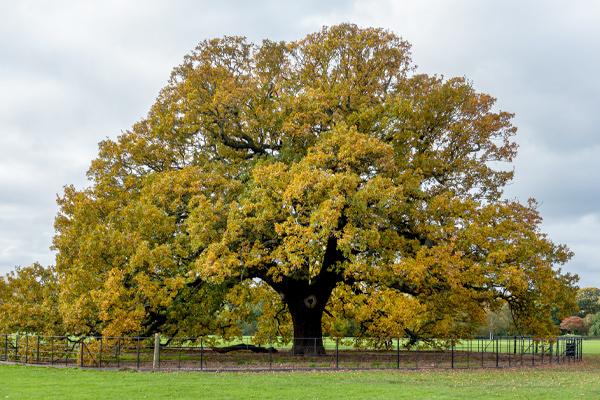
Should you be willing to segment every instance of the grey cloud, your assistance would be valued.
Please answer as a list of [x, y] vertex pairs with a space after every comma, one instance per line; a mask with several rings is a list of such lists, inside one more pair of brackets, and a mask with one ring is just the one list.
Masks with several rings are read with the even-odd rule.
[[48, 264], [53, 262], [53, 255], [50, 251], [53, 218], [56, 212], [55, 197], [65, 184], [73, 183], [80, 187], [86, 185], [85, 172], [96, 151], [98, 142], [106, 137], [115, 137], [145, 115], [161, 87], [166, 83], [170, 72], [199, 41], [212, 37], [227, 35], [243, 35], [256, 42], [264, 38], [280, 40], [298, 38], [307, 32], [304, 20], [309, 15], [331, 9], [344, 10], [348, 3], [335, 1], [322, 5], [317, 1], [290, 3], [268, 1], [258, 5], [246, 1], [203, 4], [192, 1], [73, 2], [67, 1], [43, 2], [21, 1], [0, 3], [0, 272], [5, 272], [18, 265], [39, 261]]
[[515, 112], [520, 154], [515, 163], [516, 179], [506, 190], [506, 196], [526, 200], [530, 195], [540, 200], [545, 229], [555, 241], [567, 243], [577, 254], [564, 269], [580, 273], [583, 284], [600, 286], [600, 269], [596, 264], [600, 247], [600, 186], [595, 171], [600, 170], [600, 115], [597, 111], [600, 86], [600, 3], [584, 1], [513, 1], [494, 2], [431, 0], [418, 2], [389, 0], [284, 2], [272, 0], [259, 2], [129, 1], [108, 1], [0, 2], [0, 272], [37, 260], [51, 264], [53, 256], [50, 250], [55, 196], [67, 182], [85, 186], [85, 172], [102, 138], [116, 136], [144, 116], [175, 65], [202, 39], [226, 35], [243, 35], [256, 42], [262, 39], [293, 40], [321, 27], [345, 21], [391, 29], [413, 44], [413, 57], [421, 72], [466, 76], [478, 89], [498, 97], [497, 108]]
[[600, 285], [600, 268], [597, 264], [600, 246], [600, 226], [596, 217], [600, 214], [600, 190], [596, 171], [600, 171], [600, 114], [597, 110], [600, 88], [600, 3], [584, 1], [508, 1], [498, 2], [452, 1], [397, 2], [391, 1], [356, 2], [348, 15], [323, 15], [317, 21], [328, 24], [343, 18], [367, 25], [383, 26], [397, 32], [413, 44], [413, 57], [422, 72], [443, 74], [447, 76], [467, 76], [477, 89], [498, 97], [497, 108], [516, 113], [514, 124], [520, 128], [516, 139], [520, 146], [520, 153], [515, 163], [515, 181], [506, 188], [506, 197], [525, 200], [529, 197], [537, 197], [545, 221], [543, 227], [556, 242], [568, 244], [577, 254], [564, 270], [580, 273], [582, 285]]

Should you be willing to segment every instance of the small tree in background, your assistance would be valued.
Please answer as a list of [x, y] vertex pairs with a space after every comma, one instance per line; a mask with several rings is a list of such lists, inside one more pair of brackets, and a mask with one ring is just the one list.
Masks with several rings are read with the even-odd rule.
[[589, 321], [588, 335], [596, 337], [600, 336], [600, 312], [589, 316], [590, 316]]
[[578, 314], [581, 318], [589, 314], [595, 314], [600, 312], [600, 289], [593, 287], [584, 288], [578, 289], [576, 298], [577, 304], [580, 310]]
[[571, 316], [562, 320], [560, 325], [560, 329], [569, 333], [574, 334], [582, 334], [585, 326], [584, 321], [581, 317], [575, 316]]
[[517, 334], [511, 313], [508, 303], [504, 303], [498, 310], [487, 310], [486, 322], [482, 325], [477, 333], [480, 336], [504, 336]]

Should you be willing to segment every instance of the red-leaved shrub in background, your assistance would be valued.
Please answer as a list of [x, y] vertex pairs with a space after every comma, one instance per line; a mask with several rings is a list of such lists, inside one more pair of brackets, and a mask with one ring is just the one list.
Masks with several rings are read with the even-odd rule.
[[560, 324], [560, 329], [567, 332], [572, 333], [581, 333], [584, 329], [585, 324], [583, 319], [577, 316], [571, 316], [562, 320]]

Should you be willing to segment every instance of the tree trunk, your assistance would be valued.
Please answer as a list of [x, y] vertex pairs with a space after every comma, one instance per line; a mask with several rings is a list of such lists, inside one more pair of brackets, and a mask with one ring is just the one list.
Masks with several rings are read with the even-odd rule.
[[293, 353], [300, 355], [320, 355], [325, 354], [322, 336], [322, 319], [324, 311], [333, 290], [341, 278], [340, 274], [334, 272], [332, 268], [336, 262], [342, 259], [342, 254], [337, 248], [336, 238], [332, 236], [328, 241], [323, 263], [320, 273], [311, 280], [289, 278], [277, 283], [270, 281], [271, 286], [281, 295], [284, 302], [287, 306], [292, 318], [294, 335], [293, 348]]
[[325, 354], [322, 337], [322, 319], [324, 307], [320, 307], [316, 305], [305, 305], [304, 303], [311, 303], [316, 295], [307, 295], [297, 306], [293, 307], [288, 303], [288, 307], [292, 316], [294, 338], [293, 341], [293, 353], [299, 355], [320, 355]]
[[284, 284], [284, 290], [279, 291], [283, 299], [287, 306], [292, 318], [294, 336], [293, 349], [293, 354], [304, 355], [318, 355], [325, 354], [322, 336], [322, 319], [325, 308], [335, 285], [335, 280], [321, 280], [309, 285], [307, 281], [289, 281]]

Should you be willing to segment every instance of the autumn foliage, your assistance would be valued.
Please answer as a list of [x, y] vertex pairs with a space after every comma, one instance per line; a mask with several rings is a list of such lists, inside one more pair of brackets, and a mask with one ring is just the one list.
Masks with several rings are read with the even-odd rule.
[[581, 333], [584, 329], [585, 325], [584, 321], [581, 317], [575, 316], [571, 316], [562, 320], [560, 324], [560, 329], [569, 333]]
[[18, 332], [34, 334], [57, 335], [63, 333], [64, 329], [61, 316], [58, 310], [59, 287], [56, 273], [53, 268], [46, 268], [36, 263], [26, 267], [19, 267], [5, 276], [0, 278], [0, 332]]
[[68, 185], [59, 200], [60, 211], [55, 222], [56, 273], [60, 287], [59, 310], [68, 332], [114, 335], [160, 331], [170, 334], [199, 335], [209, 333], [240, 334], [240, 323], [254, 314], [260, 336], [295, 335], [297, 350], [302, 351], [301, 337], [321, 337], [323, 333], [361, 335], [375, 337], [405, 336], [412, 338], [454, 337], [472, 334], [490, 311], [508, 303], [517, 326], [523, 333], [554, 334], [551, 314], [568, 315], [574, 307], [573, 277], [556, 268], [572, 256], [566, 247], [552, 243], [540, 229], [541, 218], [533, 200], [526, 204], [502, 198], [503, 187], [513, 178], [510, 163], [517, 153], [510, 113], [495, 110], [493, 97], [476, 91], [467, 79], [418, 74], [410, 59], [410, 45], [389, 31], [345, 24], [323, 29], [295, 42], [264, 41], [258, 46], [236, 36], [204, 41], [177, 66], [146, 117], [116, 139], [101, 141], [99, 153], [89, 169], [90, 186], [80, 191]]

